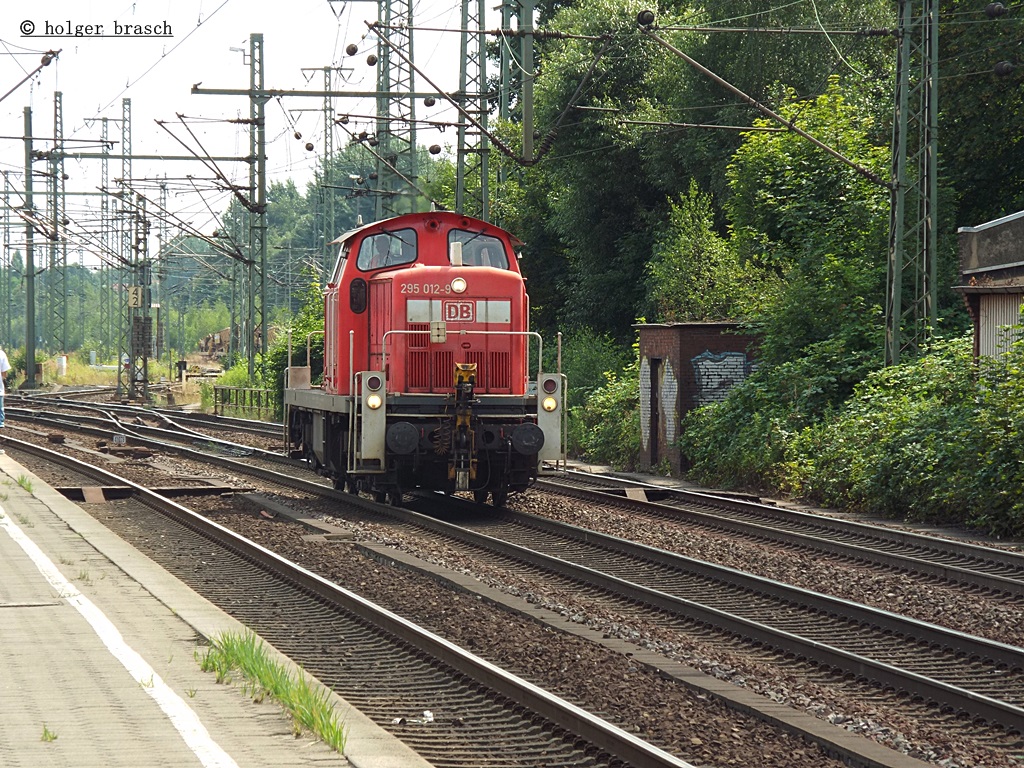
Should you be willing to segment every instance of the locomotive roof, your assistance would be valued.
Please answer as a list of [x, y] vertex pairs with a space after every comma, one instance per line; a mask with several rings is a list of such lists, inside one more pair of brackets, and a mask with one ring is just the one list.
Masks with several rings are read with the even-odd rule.
[[331, 242], [330, 245], [341, 245], [359, 233], [375, 229], [388, 230], [403, 226], [408, 226], [412, 223], [426, 220], [431, 218], [456, 219], [462, 222], [467, 222], [475, 227], [505, 234], [510, 239], [513, 246], [518, 247], [525, 243], [511, 233], [491, 223], [466, 215], [448, 211], [434, 211], [430, 212], [406, 214], [373, 222], [347, 231]]

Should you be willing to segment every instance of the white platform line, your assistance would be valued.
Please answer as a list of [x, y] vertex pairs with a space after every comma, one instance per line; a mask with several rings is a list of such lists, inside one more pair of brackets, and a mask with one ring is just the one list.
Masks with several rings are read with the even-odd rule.
[[71, 605], [84, 617], [110, 652], [128, 671], [132, 677], [166, 714], [187, 745], [206, 768], [238, 768], [237, 763], [214, 741], [193, 710], [171, 689], [145, 660], [125, 642], [119, 631], [100, 609], [78, 591], [76, 587], [65, 578], [54, 564], [0, 507], [0, 527], [21, 547], [61, 598]]

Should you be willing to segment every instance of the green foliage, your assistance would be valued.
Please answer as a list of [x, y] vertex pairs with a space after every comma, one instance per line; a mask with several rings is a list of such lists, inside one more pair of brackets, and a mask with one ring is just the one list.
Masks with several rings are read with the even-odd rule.
[[[610, 373], [624, 370], [630, 359], [630, 354], [606, 334], [601, 335], [588, 328], [577, 328], [567, 332], [563, 340], [562, 359], [562, 369], [567, 378], [568, 388], [568, 402], [570, 409], [587, 405], [594, 393], [607, 385]], [[545, 369], [554, 370], [554, 366], [547, 364]]]
[[605, 372], [605, 386], [591, 392], [585, 406], [574, 408], [570, 415], [570, 450], [591, 462], [609, 465], [621, 470], [634, 470], [638, 468], [641, 451], [639, 389], [639, 361], [638, 357], [620, 372]]
[[730, 391], [724, 402], [691, 411], [684, 419], [679, 445], [690, 468], [689, 475], [695, 480], [724, 487], [781, 488], [786, 482], [782, 470], [790, 441], [804, 428], [827, 416], [849, 396], [855, 383], [880, 362], [876, 351], [850, 350], [839, 336], [810, 346], [803, 357], [777, 365], [763, 365]]
[[[889, 197], [887, 190], [851, 167], [830, 156], [798, 134], [790, 132], [748, 133], [727, 169], [731, 195], [726, 205], [742, 257], [783, 274], [802, 267], [819, 252], [842, 250], [847, 257], [874, 258], [885, 253]], [[787, 120], [799, 120], [799, 126], [879, 177], [885, 177], [889, 151], [887, 146], [873, 145], [868, 137], [873, 126], [844, 98], [836, 78], [831, 78], [828, 91], [812, 100], [799, 100], [792, 91], [779, 111]], [[773, 122], [758, 120], [755, 125], [775, 127]]]
[[1020, 62], [1020, 18], [1016, 8], [1008, 3], [1012, 15], [990, 20], [985, 15], [986, 4], [967, 0], [943, 0], [940, 10], [939, 54], [942, 88], [939, 103], [938, 150], [942, 163], [940, 180], [954, 191], [955, 201], [945, 217], [951, 233], [954, 226], [974, 226], [1024, 209], [1024, 158], [1021, 151], [1021, 121], [1024, 116], [1024, 82], [1019, 65], [1010, 76], [998, 77], [992, 69], [999, 61]]
[[214, 396], [213, 385], [206, 381], [200, 382], [200, 408], [202, 412], [207, 413], [211, 411], [214, 407]]
[[729, 320], [743, 317], [746, 308], [757, 302], [764, 303], [764, 293], [778, 290], [777, 281], [772, 274], [741, 266], [728, 242], [714, 231], [712, 199], [698, 190], [696, 181], [691, 181], [688, 191], [671, 204], [668, 224], [654, 246], [652, 258], [647, 268], [651, 299], [660, 322]]
[[[754, 292], [751, 307], [752, 327], [762, 338], [757, 355], [760, 367], [721, 403], [695, 411], [686, 418], [680, 443], [694, 478], [719, 485], [781, 488], [787, 483], [784, 464], [793, 436], [839, 408], [858, 382], [881, 364], [882, 334], [881, 309], [885, 285], [887, 198], [884, 190], [793, 133], [749, 133], [728, 169], [732, 194], [727, 207], [733, 220], [735, 244], [749, 267], [777, 277], [764, 283], [773, 289]], [[871, 146], [867, 129], [833, 82], [826, 93], [808, 102], [789, 101], [781, 110], [789, 119], [799, 118], [804, 127], [863, 164], [882, 171], [885, 148]]]
[[[602, 0], [541, 5], [547, 28], [590, 36], [540, 42], [543, 65], [536, 82], [536, 121], [541, 161], [520, 175], [521, 195], [502, 190], [501, 199], [515, 201], [506, 222], [528, 243], [524, 262], [544, 327], [584, 325], [628, 343], [634, 316], [667, 306], [671, 297], [652, 297], [648, 288], [649, 262], [669, 253], [685, 253], [663, 230], [694, 178], [700, 190], [713, 194], [716, 207], [729, 197], [724, 169], [743, 138], [735, 131], [675, 127], [685, 124], [750, 125], [752, 110], [719, 85], [645, 36], [634, 21], [642, 5]], [[665, 28], [673, 25], [727, 23], [736, 18], [755, 18], [757, 26], [892, 27], [895, 12], [889, 0], [842, 0], [824, 5], [791, 3], [770, 10], [753, 0], [726, 0], [712, 4], [663, 6], [659, 11], [660, 35], [760, 101], [776, 108], [787, 85], [803, 97], [793, 119], [806, 128], [801, 109], [826, 86], [829, 73], [839, 70], [844, 78], [838, 85], [858, 109], [867, 134], [879, 147], [888, 145], [888, 130], [877, 115], [887, 119], [891, 103], [891, 48], [881, 40], [847, 37], [840, 42], [815, 35], [706, 34]], [[713, 206], [708, 229], [726, 232], [723, 210]], [[732, 309], [698, 306], [698, 311], [733, 315]]]
[[338, 752], [344, 752], [346, 737], [344, 724], [339, 718], [331, 698], [331, 692], [321, 686], [300, 670], [294, 674], [270, 655], [262, 640], [251, 632], [240, 633], [223, 633], [214, 639], [214, 646], [196, 657], [203, 672], [214, 672], [218, 683], [229, 683], [233, 672], [237, 672], [242, 679], [243, 690], [257, 702], [262, 702], [268, 695], [277, 700], [292, 715], [294, 731], [297, 736], [306, 728]]
[[[216, 380], [219, 386], [250, 387], [282, 391], [285, 371], [289, 364], [289, 343], [291, 347], [291, 364], [298, 366], [310, 364], [315, 377], [316, 371], [322, 371], [323, 358], [324, 305], [322, 289], [316, 277], [307, 276], [304, 289], [296, 292], [295, 299], [300, 302], [297, 312], [293, 317], [281, 318], [290, 321], [287, 326], [281, 327], [269, 346], [266, 359], [259, 358], [255, 380], [249, 377], [247, 360], [236, 361]], [[310, 361], [306, 359], [307, 339], [311, 350]]]
[[[324, 302], [322, 290], [318, 282], [310, 280], [307, 289], [300, 295], [301, 303], [290, 327], [282, 329], [269, 349], [262, 366], [264, 377], [259, 386], [275, 391], [277, 403], [282, 403], [286, 369], [289, 365], [300, 366], [309, 365], [315, 383], [323, 369], [324, 341]], [[291, 346], [291, 359], [289, 362], [289, 342]], [[310, 353], [307, 360], [307, 343]]]
[[936, 449], [946, 440], [951, 426], [965, 423], [963, 405], [970, 402], [972, 386], [971, 346], [966, 338], [940, 346], [917, 361], [879, 370], [857, 387], [855, 394], [833, 418], [808, 427], [794, 440], [790, 453], [794, 489], [824, 503], [843, 503], [890, 514], [901, 514], [920, 506], [927, 476], [942, 462]]
[[26, 351], [24, 347], [20, 347], [16, 349], [4, 349], [11, 367], [5, 380], [5, 387], [7, 391], [12, 391], [18, 387], [26, 378]]
[[792, 440], [786, 461], [792, 490], [822, 503], [846, 506], [890, 516], [970, 526], [998, 536], [1024, 535], [1024, 383], [1024, 348], [1019, 341], [1003, 359], [974, 365], [970, 335], [938, 344], [917, 361], [883, 369], [869, 376], [834, 417], [806, 428]]

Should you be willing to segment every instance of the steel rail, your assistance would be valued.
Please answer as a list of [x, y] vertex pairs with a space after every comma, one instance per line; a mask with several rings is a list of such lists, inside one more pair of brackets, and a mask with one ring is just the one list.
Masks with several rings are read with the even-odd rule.
[[[581, 737], [597, 748], [638, 768], [696, 768], [692, 765], [670, 754], [565, 700], [469, 652], [433, 633], [300, 566], [208, 519], [127, 479], [35, 444], [4, 437], [3, 441], [18, 449], [115, 485], [128, 486], [147, 505], [254, 563], [283, 577], [313, 594], [355, 615], [381, 630], [422, 650], [454, 670], [539, 715], [555, 725]], [[317, 492], [326, 492], [339, 497], [356, 498], [317, 486]]]
[[[609, 490], [575, 487], [546, 479], [538, 481], [535, 487], [561, 495], [604, 504], [611, 503], [623, 508], [650, 512], [695, 523], [706, 527], [765, 538], [820, 550], [825, 549], [852, 558], [905, 569], [955, 582], [961, 582], [1024, 597], [1024, 555], [965, 542], [885, 528], [730, 498], [714, 494], [655, 486], [641, 486], [648, 490], [663, 493], [679, 499], [683, 506], [657, 501], [632, 499]], [[935, 562], [943, 556], [990, 562], [1007, 570], [1021, 573], [1020, 577], [990, 573], [962, 565]], [[771, 524], [721, 517], [723, 511], [754, 518], [765, 518], [812, 531], [807, 533], [776, 527]], [[936, 560], [882, 549], [870, 545], [871, 540], [883, 545], [917, 548], [935, 553]], [[816, 534], [815, 530], [856, 538], [867, 543], [854, 544]]]
[[[911, 691], [962, 712], [968, 712], [1014, 731], [1024, 733], [1024, 709], [1014, 705], [817, 641], [780, 630], [691, 601], [628, 582], [601, 572], [485, 535], [406, 509], [384, 506], [306, 480], [222, 457], [212, 456], [176, 445], [162, 445], [154, 441], [142, 441], [155, 447], [168, 449], [291, 488], [337, 500], [367, 511], [384, 515], [558, 573], [567, 574], [584, 583], [593, 584], [687, 618], [694, 618], [780, 649], [795, 650], [803, 656], [885, 686]], [[529, 521], [529, 526], [671, 568], [730, 583], [747, 590], [792, 603], [802, 603], [826, 615], [841, 616], [919, 641], [953, 650], [969, 659], [984, 659], [1012, 670], [1024, 669], [1024, 649], [980, 638], [831, 596], [795, 588], [782, 583], [591, 531], [520, 513], [506, 513]]]

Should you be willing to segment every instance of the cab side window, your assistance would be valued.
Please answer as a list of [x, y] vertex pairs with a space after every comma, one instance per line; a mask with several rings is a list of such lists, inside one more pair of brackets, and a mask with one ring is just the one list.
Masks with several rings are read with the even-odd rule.
[[347, 243], [343, 248], [336, 262], [331, 278], [330, 283], [336, 285], [340, 282], [349, 253], [349, 246]]
[[508, 269], [509, 265], [508, 257], [501, 240], [494, 236], [463, 230], [451, 230], [449, 234], [449, 245], [454, 242], [462, 242], [463, 266], [487, 266], [502, 269]]
[[360, 246], [357, 261], [358, 268], [363, 271], [372, 271], [378, 269], [412, 263], [416, 260], [416, 232], [411, 228], [365, 236]]

